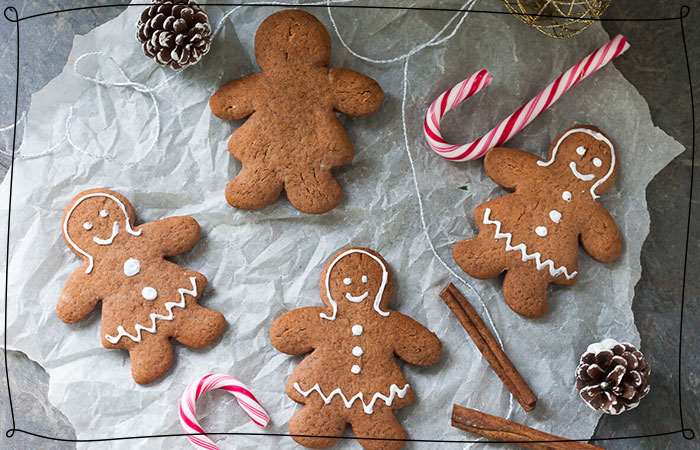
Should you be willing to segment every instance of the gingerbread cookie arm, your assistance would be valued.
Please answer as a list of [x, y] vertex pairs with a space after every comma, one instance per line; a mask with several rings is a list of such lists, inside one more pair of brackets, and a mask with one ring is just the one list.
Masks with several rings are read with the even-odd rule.
[[240, 120], [250, 115], [255, 111], [254, 102], [260, 82], [261, 74], [252, 74], [239, 79], [228, 82], [216, 91], [209, 101], [210, 108], [213, 114], [222, 119], [227, 120]]
[[582, 245], [588, 254], [599, 262], [610, 262], [615, 260], [620, 256], [622, 248], [622, 236], [620, 231], [613, 218], [605, 208], [595, 203], [595, 211], [584, 219], [580, 239]]
[[313, 325], [321, 321], [320, 314], [325, 309], [316, 307], [305, 307], [290, 311], [282, 315], [274, 321], [270, 329], [270, 337], [272, 345], [281, 352], [292, 355], [299, 355], [311, 352], [315, 347], [317, 337], [315, 331], [317, 327]]
[[191, 250], [200, 239], [200, 227], [196, 220], [189, 216], [180, 216], [178, 217], [171, 217], [144, 224], [139, 227], [143, 230], [145, 237], [151, 242], [157, 242], [163, 256], [174, 256]]
[[539, 159], [534, 155], [528, 152], [518, 149], [498, 147], [493, 149], [487, 153], [484, 159], [484, 167], [486, 174], [498, 184], [507, 189], [515, 189], [520, 181], [532, 178], [532, 175], [527, 175], [533, 168], [537, 168], [536, 161]]
[[411, 364], [422, 366], [427, 366], [435, 363], [440, 359], [441, 351], [441, 344], [436, 335], [415, 320], [396, 311], [392, 311], [391, 315], [393, 318], [396, 331], [394, 345], [394, 353], [403, 360]]
[[85, 273], [84, 269], [78, 268], [70, 277], [66, 283], [56, 307], [56, 311], [59, 318], [66, 323], [75, 323], [82, 320], [90, 314], [95, 308], [101, 298], [93, 292], [91, 280], [89, 279], [90, 275]]
[[334, 109], [342, 113], [355, 117], [368, 115], [377, 111], [383, 102], [384, 94], [380, 86], [372, 79], [364, 75], [349, 69], [330, 69], [328, 75], [332, 90]]

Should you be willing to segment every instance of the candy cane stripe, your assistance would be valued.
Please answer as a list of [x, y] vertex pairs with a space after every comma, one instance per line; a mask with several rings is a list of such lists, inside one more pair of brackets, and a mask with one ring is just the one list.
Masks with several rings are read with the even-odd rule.
[[196, 401], [203, 395], [212, 390], [221, 389], [232, 393], [241, 407], [253, 423], [262, 428], [266, 427], [270, 420], [269, 416], [253, 394], [243, 383], [228, 375], [208, 373], [191, 382], [184, 391], [180, 402], [179, 411], [180, 422], [186, 433], [191, 434], [202, 433], [202, 436], [188, 435], [187, 438], [196, 448], [208, 450], [219, 450], [219, 447], [204, 434], [205, 432], [196, 419]]
[[440, 130], [440, 122], [445, 114], [490, 84], [492, 78], [486, 69], [482, 69], [439, 95], [426, 111], [423, 125], [424, 137], [431, 149], [447, 160], [456, 161], [465, 161], [480, 158], [492, 148], [501, 145], [509, 140], [555, 103], [567, 92], [580, 82], [606, 65], [629, 49], [630, 45], [624, 36], [618, 35], [610, 41], [582, 59], [559, 76], [528, 102], [522, 105], [490, 131], [473, 141], [462, 145], [451, 144], [445, 141]]

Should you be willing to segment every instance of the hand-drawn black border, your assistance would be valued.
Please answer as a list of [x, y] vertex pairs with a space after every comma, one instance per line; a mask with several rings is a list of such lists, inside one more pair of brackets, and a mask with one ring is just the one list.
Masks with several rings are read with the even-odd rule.
[[[685, 427], [683, 415], [682, 390], [682, 360], [683, 320], [688, 257], [691, 227], [695, 163], [695, 114], [691, 72], [683, 19], [689, 15], [690, 7], [682, 5], [679, 16], [652, 18], [601, 18], [585, 17], [581, 19], [601, 22], [652, 21], [678, 21], [680, 25], [689, 86], [692, 128], [691, 153], [691, 169], [687, 226], [684, 259], [683, 280], [681, 299], [678, 356], [678, 398], [680, 421], [680, 429], [661, 433], [620, 437], [551, 440], [547, 441], [497, 441], [375, 438], [361, 438], [366, 440], [389, 441], [400, 441], [426, 443], [488, 443], [492, 444], [505, 443], [581, 442], [637, 439], [681, 434], [687, 441], [695, 438], [694, 429]], [[7, 355], [7, 321], [11, 207], [18, 109], [20, 62], [20, 21], [48, 15], [83, 10], [115, 7], [148, 6], [152, 3], [142, 3], [120, 4], [111, 4], [61, 9], [20, 17], [15, 7], [11, 6], [5, 8], [4, 15], [7, 20], [16, 24], [16, 76], [14, 122], [11, 159], [12, 163], [9, 170], [10, 189], [9, 187], [6, 250], [4, 316], [4, 338], [3, 349], [8, 397], [11, 413], [12, 427], [5, 432], [6, 438], [11, 438], [17, 432], [49, 440], [68, 442], [98, 442], [198, 435], [205, 433], [181, 433], [145, 435], [92, 439], [75, 439], [46, 436], [16, 427], [15, 415], [12, 400]], [[288, 5], [306, 8], [323, 8], [327, 7], [351, 9], [408, 10], [415, 11], [466, 12], [466, 10], [454, 8], [357, 5], [303, 5]], [[245, 432], [209, 432], [205, 435], [217, 436], [224, 435], [257, 436], [316, 437], [346, 439], [358, 439], [358, 436], [318, 436], [296, 435], [283, 433]], [[232, 2], [228, 3], [200, 3], [206, 6], [279, 7], [284, 5], [269, 3], [248, 4], [244, 2]], [[557, 15], [532, 14], [472, 9], [468, 13], [501, 14], [554, 18], [567, 18]]]

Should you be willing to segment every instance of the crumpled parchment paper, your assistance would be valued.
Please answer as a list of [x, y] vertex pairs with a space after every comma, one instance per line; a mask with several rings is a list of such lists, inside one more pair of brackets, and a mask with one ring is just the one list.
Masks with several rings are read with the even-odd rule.
[[[267, 335], [271, 321], [285, 310], [319, 304], [318, 281], [322, 264], [334, 250], [351, 243], [376, 247], [392, 265], [398, 288], [392, 307], [417, 319], [438, 334], [444, 344], [444, 356], [438, 366], [422, 369], [404, 366], [419, 401], [398, 414], [413, 439], [476, 439], [448, 425], [453, 402], [503, 416], [509, 412], [509, 395], [437, 295], [447, 281], [454, 281], [484, 315], [479, 296], [488, 307], [508, 354], [539, 397], [536, 410], [526, 415], [516, 403], [512, 418], [552, 433], [575, 438], [590, 437], [600, 416], [578, 400], [572, 383], [579, 354], [592, 342], [607, 337], [639, 343], [630, 305], [640, 272], [639, 253], [649, 227], [644, 188], [654, 175], [684, 148], [652, 124], [646, 102], [612, 65], [583, 82], [508, 144], [543, 155], [551, 138], [577, 122], [599, 125], [617, 144], [621, 167], [616, 187], [602, 198], [627, 238], [622, 259], [613, 264], [597, 264], [582, 252], [577, 286], [551, 289], [551, 313], [539, 320], [526, 320], [511, 312], [502, 300], [499, 280], [476, 281], [463, 274], [450, 258], [452, 243], [473, 234], [472, 208], [503, 192], [484, 175], [481, 162], [449, 163], [431, 152], [423, 142], [421, 127], [424, 111], [437, 94], [483, 66], [495, 76], [492, 86], [446, 117], [442, 127], [454, 142], [470, 140], [489, 129], [572, 64], [610, 38], [597, 24], [574, 40], [552, 41], [507, 15], [470, 14], [463, 22], [453, 12], [418, 12], [334, 9], [332, 13], [340, 35], [355, 53], [376, 59], [396, 59], [388, 63], [365, 62], [342, 47], [325, 7], [309, 10], [328, 26], [333, 39], [333, 65], [352, 68], [376, 78], [387, 94], [381, 112], [363, 119], [343, 119], [356, 148], [354, 163], [336, 171], [347, 197], [338, 208], [322, 216], [301, 215], [284, 200], [259, 212], [238, 211], [226, 205], [222, 189], [241, 167], [226, 151], [226, 141], [238, 123], [226, 123], [212, 116], [206, 101], [221, 83], [254, 71], [253, 35], [260, 22], [277, 8], [244, 6], [228, 16], [207, 57], [198, 65], [178, 74], [155, 66], [142, 52], [133, 35], [141, 7], [134, 7], [84, 36], [77, 36], [64, 72], [33, 97], [20, 153], [15, 163], [9, 277], [8, 338], [10, 348], [19, 349], [43, 366], [50, 375], [49, 400], [68, 417], [80, 439], [181, 432], [176, 409], [183, 387], [204, 371], [227, 372], [247, 382], [273, 417], [271, 432], [284, 432], [296, 405], [283, 394], [286, 376], [299, 361], [273, 350]], [[203, 238], [196, 248], [177, 262], [206, 274], [211, 282], [202, 303], [224, 313], [230, 326], [220, 342], [210, 350], [194, 351], [177, 346], [175, 368], [163, 380], [143, 388], [131, 380], [126, 352], [103, 350], [99, 343], [99, 310], [79, 325], [67, 326], [57, 318], [53, 310], [64, 282], [80, 263], [60, 238], [61, 211], [74, 193], [95, 186], [110, 186], [127, 196], [136, 207], [140, 222], [176, 215], [193, 215], [203, 227]], [[228, 394], [216, 392], [199, 403], [200, 418], [207, 431], [258, 432]], [[480, 296], [450, 275], [432, 253], [423, 231], [407, 151], [413, 157], [429, 236], [442, 259], [468, 281]], [[225, 448], [295, 447], [290, 437], [214, 437]], [[104, 443], [104, 448], [189, 448], [184, 437]], [[78, 73], [110, 83], [127, 81], [119, 72], [117, 64], [136, 85], [110, 86], [83, 79]], [[231, 7], [207, 7], [214, 27]], [[1, 190], [3, 224], [7, 213], [8, 178]], [[353, 440], [342, 442], [337, 448], [359, 448]], [[402, 109], [405, 113], [406, 141], [402, 125]]]

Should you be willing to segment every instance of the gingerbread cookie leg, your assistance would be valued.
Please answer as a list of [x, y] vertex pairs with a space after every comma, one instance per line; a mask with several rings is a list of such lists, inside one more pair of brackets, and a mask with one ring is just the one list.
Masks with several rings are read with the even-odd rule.
[[[289, 423], [289, 431], [295, 441], [301, 445], [308, 448], [326, 448], [332, 446], [337, 440], [337, 436], [342, 436], [346, 423], [337, 404], [325, 405], [320, 398], [309, 399], [306, 404], [294, 414]], [[323, 436], [321, 437], [306, 437], [308, 436]]]
[[293, 206], [303, 212], [319, 214], [326, 212], [332, 209], [339, 203], [342, 198], [342, 190], [329, 169], [313, 168], [289, 174], [285, 181], [285, 188], [288, 199]]
[[152, 335], [148, 335], [142, 342], [135, 345], [129, 349], [131, 364], [132, 377], [138, 384], [147, 384], [152, 382], [166, 373], [171, 366], [174, 358], [173, 348], [168, 338]]
[[507, 272], [503, 282], [503, 294], [506, 302], [513, 311], [524, 316], [532, 318], [538, 317], [544, 314], [547, 309], [547, 286], [551, 280], [548, 275], [528, 267], [517, 267], [511, 269]]
[[[386, 407], [376, 407], [374, 411], [371, 415], [357, 415], [351, 420], [351, 424], [354, 434], [359, 437], [370, 437], [388, 439], [407, 439], [407, 433], [394, 415], [394, 411], [390, 408]], [[400, 440], [375, 440], [357, 439], [363, 448], [369, 450], [397, 450], [403, 447], [404, 442]]]
[[178, 328], [174, 336], [179, 343], [191, 348], [201, 348], [213, 344], [222, 334], [226, 325], [225, 317], [220, 313], [195, 304], [187, 306], [189, 313], [178, 320]]
[[484, 279], [493, 278], [497, 276], [507, 268], [507, 260], [508, 256], [493, 238], [494, 237], [485, 233], [481, 233], [473, 239], [460, 241], [453, 247], [453, 258], [464, 271], [475, 278]]
[[274, 202], [282, 192], [283, 184], [278, 178], [276, 173], [272, 170], [260, 167], [249, 169], [244, 167], [236, 177], [226, 185], [225, 196], [227, 201], [230, 205], [238, 208], [251, 210], [260, 209]]

